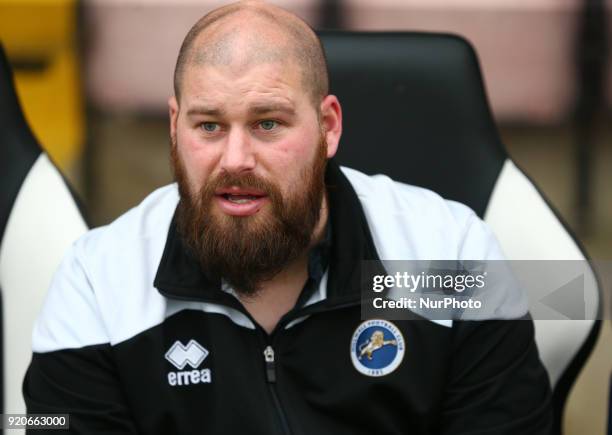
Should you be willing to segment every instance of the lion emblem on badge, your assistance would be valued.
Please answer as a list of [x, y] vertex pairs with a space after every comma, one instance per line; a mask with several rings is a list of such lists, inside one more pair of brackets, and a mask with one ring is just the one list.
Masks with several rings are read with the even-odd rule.
[[368, 360], [372, 360], [372, 353], [386, 345], [398, 346], [396, 340], [384, 340], [384, 333], [380, 330], [375, 330], [371, 335], [368, 341], [362, 344], [359, 348], [359, 357], [360, 361], [364, 355], [367, 356]]

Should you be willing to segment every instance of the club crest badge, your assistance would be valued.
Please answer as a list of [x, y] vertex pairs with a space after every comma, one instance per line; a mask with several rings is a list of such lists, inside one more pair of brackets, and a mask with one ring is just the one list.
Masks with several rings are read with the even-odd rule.
[[399, 329], [392, 323], [388, 321], [380, 319], [374, 319], [363, 322], [358, 326], [353, 334], [351, 342], [351, 359], [356, 369], [361, 373], [368, 376], [377, 377], [383, 376], [392, 372], [399, 366], [403, 359], [405, 350], [405, 346], [404, 339]]

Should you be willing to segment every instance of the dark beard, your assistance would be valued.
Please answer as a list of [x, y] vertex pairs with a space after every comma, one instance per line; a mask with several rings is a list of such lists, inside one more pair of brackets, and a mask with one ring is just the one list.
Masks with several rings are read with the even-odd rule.
[[[324, 176], [327, 160], [324, 136], [320, 141], [314, 163], [310, 168], [305, 169], [295, 187], [302, 190], [293, 192], [285, 199], [276, 184], [251, 173], [243, 174], [224, 173], [206, 182], [195, 195], [191, 194], [185, 170], [177, 153], [175, 138], [171, 144], [171, 163], [179, 189], [180, 198], [176, 215], [178, 232], [197, 259], [203, 271], [209, 279], [218, 280], [223, 279], [241, 296], [254, 297], [264, 282], [270, 280], [305, 251], [311, 243], [314, 229], [319, 220], [322, 202], [325, 191]], [[267, 193], [269, 202], [264, 209], [254, 215], [244, 217], [224, 215], [211, 209], [216, 189], [229, 186], [248, 187]]]

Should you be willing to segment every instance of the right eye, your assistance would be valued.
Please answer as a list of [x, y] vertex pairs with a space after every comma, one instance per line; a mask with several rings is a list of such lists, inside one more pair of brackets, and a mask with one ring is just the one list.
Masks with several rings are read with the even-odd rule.
[[206, 132], [208, 133], [212, 133], [216, 132], [220, 128], [219, 124], [212, 122], [205, 122], [200, 124], [201, 129]]

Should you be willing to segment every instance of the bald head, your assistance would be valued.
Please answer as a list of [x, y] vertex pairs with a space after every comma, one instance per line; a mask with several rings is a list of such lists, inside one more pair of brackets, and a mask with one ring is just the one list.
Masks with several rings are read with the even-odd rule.
[[300, 70], [302, 86], [316, 107], [328, 93], [328, 80], [327, 67], [321, 43], [315, 33], [303, 20], [283, 9], [257, 1], [243, 1], [219, 8], [202, 17], [189, 31], [181, 47], [177, 61], [174, 77], [174, 89], [176, 98], [180, 101], [184, 73], [189, 67], [206, 66], [231, 66], [235, 68], [243, 68], [263, 63], [281, 62], [285, 64], [293, 64]]

